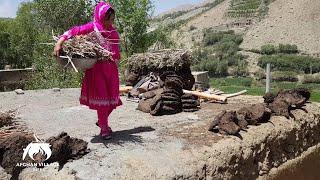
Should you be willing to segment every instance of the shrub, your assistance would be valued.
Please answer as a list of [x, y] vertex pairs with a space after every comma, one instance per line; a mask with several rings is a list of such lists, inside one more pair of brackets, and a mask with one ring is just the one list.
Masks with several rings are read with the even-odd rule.
[[[285, 44], [279, 44], [279, 46], [277, 47], [271, 44], [269, 44], [261, 46], [261, 54], [270, 55], [279, 53], [286, 54], [295, 54], [299, 52], [298, 49], [299, 48], [295, 45]], [[250, 50], [253, 52], [255, 52], [259, 53], [258, 51], [254, 50]]]
[[[240, 62], [241, 62], [246, 58], [241, 54], [234, 54], [234, 55], [226, 57], [226, 59], [228, 62], [228, 66], [238, 66]], [[246, 63], [245, 61], [244, 63]]]
[[312, 83], [316, 83], [320, 84], [320, 74], [307, 74], [303, 75], [303, 76], [301, 80], [302, 83], [305, 84]]
[[271, 63], [273, 71], [292, 71], [299, 72], [301, 71], [305, 73], [309, 73], [311, 71], [315, 73], [320, 72], [320, 59], [318, 58], [314, 58], [309, 56], [291, 55], [271, 55], [273, 56], [267, 55], [263, 55], [265, 56], [260, 57], [258, 65], [263, 68], [265, 68], [268, 63]]
[[297, 78], [298, 73], [290, 71], [274, 71], [276, 72], [272, 72], [272, 80], [277, 81], [282, 81], [297, 82], [298, 80], [298, 76]]
[[153, 45], [158, 42], [159, 43], [161, 43], [164, 47], [165, 48], [171, 48], [175, 46], [175, 44], [173, 40], [168, 36], [168, 30], [164, 27], [160, 27], [155, 30], [149, 33], [148, 34], [147, 40], [145, 42], [147, 47], [149, 47]]
[[223, 34], [221, 33], [209, 33], [211, 34], [206, 34], [204, 38], [204, 42], [205, 46], [208, 46], [213, 45], [218, 42], [222, 40], [223, 36]]
[[217, 63], [216, 72], [215, 70], [214, 74], [211, 75], [215, 76], [224, 76], [228, 75], [228, 62], [224, 61], [221, 61]]
[[243, 38], [241, 35], [236, 35], [233, 30], [226, 31], [216, 32], [209, 29], [204, 31], [204, 45], [206, 46], [210, 46], [214, 45], [219, 42], [223, 43], [226, 42], [233, 42], [238, 45], [242, 44]]
[[215, 48], [216, 50], [228, 55], [233, 55], [238, 51], [239, 47], [235, 42], [231, 41], [224, 41], [226, 42], [219, 43]]
[[237, 67], [236, 65], [236, 69], [235, 76], [240, 77], [244, 77], [248, 75], [247, 62], [245, 61], [239, 61]]
[[298, 47], [296, 45], [284, 44], [279, 44], [279, 48], [278, 49], [279, 53], [290, 54], [294, 54], [298, 53]]
[[271, 44], [269, 44], [261, 46], [261, 53], [264, 54], [268, 55], [275, 54], [277, 51], [275, 46]]
[[[34, 56], [33, 63], [35, 67], [35, 72], [27, 83], [25, 88], [30, 90], [37, 89], [44, 89], [57, 87], [62, 88], [77, 88], [81, 86], [82, 73], [77, 73], [72, 70], [61, 70], [55, 60], [52, 56], [52, 47], [48, 46], [37, 46]], [[45, 37], [41, 37], [45, 39], [39, 42], [43, 42], [50, 38]]]
[[243, 42], [243, 37], [239, 35], [236, 35], [234, 42], [239, 45]]
[[255, 79], [257, 80], [261, 80], [266, 79], [266, 75], [265, 71], [256, 71], [254, 74]]
[[210, 77], [219, 77], [226, 76], [228, 74], [227, 69], [228, 71], [228, 67], [227, 62], [222, 61], [222, 62], [217, 61], [219, 60], [213, 59], [205, 59], [207, 60], [203, 60], [192, 68], [195, 70], [200, 71], [208, 71]]
[[[209, 71], [209, 76], [224, 76], [228, 74], [228, 66], [238, 66], [241, 61], [243, 61], [244, 57], [243, 55], [237, 53], [239, 49], [239, 45], [243, 40], [242, 36], [235, 34], [233, 30], [227, 31], [217, 32], [210, 29], [203, 30], [204, 35], [203, 44], [204, 47], [198, 49], [194, 51], [193, 56], [198, 60], [198, 64], [193, 67], [197, 70], [202, 70]], [[246, 64], [245, 62], [239, 66], [236, 73], [236, 76], [243, 76], [246, 72]]]

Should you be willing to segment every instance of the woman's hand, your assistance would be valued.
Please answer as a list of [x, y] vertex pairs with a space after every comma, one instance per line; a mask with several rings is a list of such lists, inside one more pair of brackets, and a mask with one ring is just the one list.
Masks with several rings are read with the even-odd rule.
[[60, 56], [60, 52], [62, 49], [63, 41], [64, 43], [65, 39], [64, 37], [61, 37], [56, 44], [54, 48], [54, 52], [53, 52], [55, 56]]
[[54, 50], [54, 55], [58, 57], [59, 55], [60, 57], [60, 52], [62, 48], [62, 45], [58, 44], [56, 44]]

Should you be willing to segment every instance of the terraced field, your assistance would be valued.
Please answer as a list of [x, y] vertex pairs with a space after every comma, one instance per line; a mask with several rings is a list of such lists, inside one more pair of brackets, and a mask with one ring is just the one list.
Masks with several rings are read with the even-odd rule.
[[230, 7], [227, 13], [228, 18], [229, 17], [236, 18], [241, 18], [258, 17], [266, 13], [267, 9], [267, 6], [270, 2], [270, 0], [232, 0], [230, 4]]

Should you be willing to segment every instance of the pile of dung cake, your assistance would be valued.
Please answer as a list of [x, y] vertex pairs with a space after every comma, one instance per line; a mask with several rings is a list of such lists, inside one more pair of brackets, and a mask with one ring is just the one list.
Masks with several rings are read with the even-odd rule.
[[195, 80], [192, 74], [190, 69], [191, 65], [194, 61], [190, 51], [181, 49], [165, 49], [157, 51], [137, 54], [135, 54], [127, 59], [127, 70], [125, 74], [126, 80], [126, 86], [133, 86], [137, 84], [142, 78], [146, 76], [152, 72], [159, 75], [165, 74], [172, 71], [176, 73], [177, 75], [181, 77], [181, 81], [183, 82], [183, 89], [191, 90], [195, 82]]
[[182, 110], [185, 112], [194, 112], [199, 110], [200, 108], [200, 101], [198, 97], [194, 95], [189, 94], [185, 94], [181, 96]]
[[[63, 168], [64, 165], [68, 162], [79, 159], [90, 152], [90, 149], [88, 149], [88, 143], [81, 139], [70, 137], [67, 133], [63, 132], [56, 136], [51, 137], [45, 141], [37, 139], [35, 134], [19, 132], [15, 132], [3, 137], [0, 137], [0, 165], [6, 173], [13, 175], [11, 179], [19, 179], [18, 177], [22, 170], [27, 167], [23, 166], [19, 166], [18, 164], [37, 164], [38, 169], [44, 167], [40, 164], [46, 163], [49, 164], [57, 162], [59, 164], [59, 168]], [[29, 153], [23, 160], [22, 158], [25, 151]], [[51, 152], [49, 160], [46, 158], [50, 152]], [[31, 147], [32, 144], [36, 146]]]
[[260, 103], [256, 104], [246, 107], [244, 107], [236, 111], [223, 111], [217, 115], [209, 126], [209, 130], [214, 132], [226, 135], [234, 135], [238, 136], [240, 131], [248, 128], [248, 125], [256, 125], [268, 122], [272, 116], [283, 116], [287, 118], [295, 118], [291, 112], [292, 110], [297, 109], [302, 109], [305, 104], [310, 98], [310, 91], [301, 87], [296, 89], [288, 90], [283, 90], [279, 92], [275, 95], [271, 93], [267, 93], [264, 97], [264, 103]]
[[176, 74], [171, 72], [172, 73], [163, 73], [160, 77], [164, 82], [164, 86], [163, 88], [147, 92], [142, 95], [144, 99], [139, 102], [138, 109], [144, 112], [149, 113], [154, 116], [167, 115], [179, 113], [183, 111], [188, 112], [193, 112], [199, 110], [200, 102], [197, 97], [193, 96], [185, 95], [183, 93], [183, 84], [182, 77]]
[[182, 93], [183, 95], [183, 83], [181, 79], [182, 78], [175, 74], [170, 74], [165, 76], [163, 91], [150, 105], [151, 109], [150, 113], [153, 115], [157, 115], [174, 114], [178, 113], [182, 111], [181, 98]]

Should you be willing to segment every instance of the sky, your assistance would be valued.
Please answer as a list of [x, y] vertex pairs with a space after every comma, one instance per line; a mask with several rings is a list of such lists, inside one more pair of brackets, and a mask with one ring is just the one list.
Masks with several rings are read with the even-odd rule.
[[[194, 4], [202, 2], [202, 0], [152, 0], [155, 6], [154, 15], [157, 15], [161, 13], [171, 9], [177, 7], [181, 5], [190, 4]], [[18, 8], [18, 5], [25, 0], [0, 0], [0, 17], [14, 17], [16, 16], [16, 12]]]
[[171, 9], [177, 7], [181, 5], [190, 4], [197, 4], [203, 2], [203, 0], [152, 0], [154, 4], [155, 8], [155, 15], [157, 15], [161, 13]]

